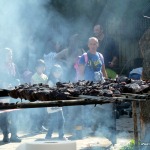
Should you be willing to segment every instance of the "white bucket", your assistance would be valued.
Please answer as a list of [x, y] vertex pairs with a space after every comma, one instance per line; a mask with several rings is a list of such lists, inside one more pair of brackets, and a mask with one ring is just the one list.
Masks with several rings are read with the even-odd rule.
[[34, 141], [36, 142], [23, 143], [19, 145], [16, 149], [17, 150], [76, 150], [76, 142], [74, 141]]

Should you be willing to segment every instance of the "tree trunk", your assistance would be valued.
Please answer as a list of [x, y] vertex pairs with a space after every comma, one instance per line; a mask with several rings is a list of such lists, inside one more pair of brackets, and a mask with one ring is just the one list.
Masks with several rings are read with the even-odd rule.
[[[139, 45], [140, 43], [140, 48], [142, 53], [143, 59], [143, 72], [142, 79], [145, 80], [150, 80], [150, 27], [144, 34], [140, 40]], [[141, 127], [141, 142], [142, 140], [144, 144], [145, 143], [150, 142], [150, 137], [148, 137], [150, 134], [150, 101], [146, 101], [148, 102], [140, 102], [140, 107], [141, 111], [140, 115]]]

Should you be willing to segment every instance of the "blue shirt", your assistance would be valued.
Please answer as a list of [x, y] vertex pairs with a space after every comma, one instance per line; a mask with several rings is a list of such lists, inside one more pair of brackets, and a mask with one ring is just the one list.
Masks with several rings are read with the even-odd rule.
[[94, 72], [101, 71], [102, 65], [103, 63], [104, 65], [104, 61], [102, 57], [101, 59], [98, 53], [98, 52], [95, 54], [93, 54], [89, 52], [87, 53], [88, 61], [86, 64], [85, 59], [84, 53], [83, 55], [82, 55], [79, 61], [79, 64], [85, 65], [84, 79], [87, 80], [91, 81], [95, 81], [94, 76]]

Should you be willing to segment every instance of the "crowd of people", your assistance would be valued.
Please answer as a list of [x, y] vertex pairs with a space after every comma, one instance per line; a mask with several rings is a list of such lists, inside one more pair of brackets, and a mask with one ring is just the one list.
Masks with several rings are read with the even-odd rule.
[[[22, 83], [28, 83], [35, 84], [40, 83], [49, 84], [49, 86], [54, 86], [58, 81], [62, 81], [69, 82], [67, 81], [75, 82], [78, 80], [85, 80], [105, 82], [105, 78], [115, 78], [116, 76], [115, 68], [118, 64], [118, 59], [119, 57], [117, 44], [115, 43], [113, 39], [104, 34], [102, 27], [100, 24], [94, 26], [93, 31], [93, 35], [87, 39], [87, 44], [88, 48], [86, 49], [83, 48], [80, 42], [80, 34], [75, 34], [71, 36], [68, 42], [68, 46], [66, 48], [62, 48], [61, 44], [58, 41], [54, 42], [52, 47], [48, 48], [44, 51], [43, 56], [36, 56], [36, 49], [32, 46], [32, 42], [29, 44], [31, 49], [30, 53], [28, 55], [28, 62], [19, 69], [19, 65], [15, 64], [13, 60], [13, 50], [9, 48], [5, 48], [1, 50], [4, 54], [1, 53], [0, 74], [0, 84], [1, 88], [11, 88]], [[34, 119], [31, 129], [32, 130], [36, 129], [41, 131], [41, 127], [45, 124], [45, 119], [47, 122], [47, 126], [48, 130], [45, 139], [50, 139], [52, 136], [54, 124], [57, 123], [59, 136], [60, 139], [64, 139], [64, 123], [69, 110], [70, 115], [74, 116], [75, 114], [74, 109], [68, 109], [64, 110], [65, 113], [63, 115], [63, 108], [52, 108], [37, 108], [30, 112], [30, 116], [33, 121]], [[3, 142], [21, 142], [20, 138], [18, 138], [17, 134], [17, 130], [16, 126], [14, 122], [9, 120], [13, 120], [12, 116], [15, 111], [13, 112], [4, 112], [0, 114], [0, 127], [4, 136]], [[8, 137], [9, 132], [11, 133], [11, 138]], [[10, 115], [12, 117], [7, 117]], [[14, 116], [17, 117], [17, 115]]]

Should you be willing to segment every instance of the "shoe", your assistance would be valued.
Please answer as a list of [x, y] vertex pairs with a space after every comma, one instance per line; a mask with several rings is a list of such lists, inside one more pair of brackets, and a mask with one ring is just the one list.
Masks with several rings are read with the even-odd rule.
[[76, 140], [78, 139], [74, 136], [70, 136], [69, 138], [68, 136], [68, 140]]
[[21, 139], [19, 137], [15, 136], [10, 138], [10, 142], [21, 142]]
[[8, 137], [4, 137], [3, 140], [3, 142], [7, 143], [11, 142], [10, 141]]
[[46, 135], [45, 140], [51, 140], [51, 137], [47, 136]]
[[95, 136], [95, 132], [93, 132], [95, 131], [91, 132], [87, 135], [91, 136]]

